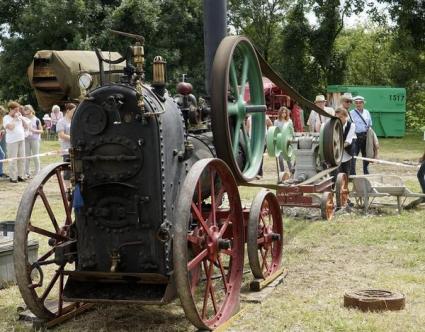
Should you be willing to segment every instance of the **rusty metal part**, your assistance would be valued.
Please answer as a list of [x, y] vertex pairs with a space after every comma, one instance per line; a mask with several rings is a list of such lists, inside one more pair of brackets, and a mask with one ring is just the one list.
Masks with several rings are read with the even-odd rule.
[[[55, 247], [69, 240], [69, 228], [72, 223], [71, 206], [67, 198], [64, 181], [60, 172], [70, 170], [70, 163], [56, 163], [46, 167], [32, 180], [23, 193], [16, 217], [14, 244], [14, 259], [16, 278], [19, 289], [26, 305], [39, 319], [50, 319], [61, 316], [64, 311], [62, 299], [63, 285], [63, 270], [65, 265], [54, 266], [53, 273], [49, 273], [56, 260], [50, 259], [54, 254]], [[52, 184], [58, 184], [58, 190], [64, 206], [65, 216], [61, 221], [55, 213], [46, 193], [43, 188], [50, 179]], [[29, 264], [27, 245], [28, 239], [35, 236], [51, 244], [53, 248], [49, 248], [39, 256], [36, 262]], [[36, 218], [31, 218], [33, 210], [37, 200], [45, 207], [47, 217], [51, 223], [49, 228], [45, 223], [39, 222], [40, 217]], [[47, 299], [59, 281], [58, 307], [53, 312], [46, 304]], [[39, 279], [35, 278], [38, 273]]]
[[283, 226], [282, 217], [279, 204], [275, 195], [271, 192], [266, 190], [261, 190], [255, 197], [251, 206], [248, 223], [247, 240], [247, 247], [250, 266], [253, 274], [255, 278], [265, 279], [277, 271], [280, 266], [282, 258], [283, 232]]
[[384, 290], [370, 289], [362, 290], [346, 292], [344, 295], [344, 306], [350, 308], [356, 308], [366, 312], [367, 311], [380, 311], [389, 310], [393, 311], [397, 310], [401, 310], [405, 308], [405, 296], [400, 293], [394, 293], [390, 291]]
[[346, 174], [344, 173], [339, 173], [336, 180], [335, 185], [336, 206], [340, 208], [340, 207], [344, 207], [347, 205], [349, 194], [348, 182], [348, 178]]
[[[238, 189], [234, 178], [228, 166], [221, 159], [202, 159], [194, 164], [187, 175], [179, 194], [174, 229], [173, 251], [174, 261], [174, 277], [178, 294], [187, 318], [198, 328], [204, 330], [214, 329], [230, 318], [238, 308], [243, 269], [244, 251], [244, 234], [242, 209]], [[201, 196], [205, 186], [204, 178], [209, 179], [207, 188], [211, 195], [206, 200]]]
[[321, 217], [326, 220], [330, 220], [333, 218], [334, 214], [335, 207], [333, 197], [333, 193], [331, 192], [323, 192], [320, 198]]

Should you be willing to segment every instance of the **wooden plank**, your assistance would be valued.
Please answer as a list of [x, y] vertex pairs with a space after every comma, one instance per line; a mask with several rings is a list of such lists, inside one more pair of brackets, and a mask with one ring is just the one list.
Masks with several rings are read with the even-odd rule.
[[250, 290], [252, 291], [256, 291], [256, 292], [260, 291], [266, 287], [274, 281], [285, 272], [284, 268], [282, 267], [271, 275], [266, 279], [254, 279], [250, 284]]

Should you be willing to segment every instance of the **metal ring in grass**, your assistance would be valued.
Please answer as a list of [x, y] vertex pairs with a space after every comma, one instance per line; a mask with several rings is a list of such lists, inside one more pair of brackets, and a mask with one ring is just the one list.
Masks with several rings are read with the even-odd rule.
[[385, 290], [381, 290], [370, 289], [366, 290], [362, 290], [347, 292], [344, 295], [344, 306], [350, 308], [356, 308], [366, 312], [367, 311], [377, 311], [392, 310], [390, 311], [400, 310], [404, 309], [405, 305], [405, 296], [400, 293], [395, 293]]

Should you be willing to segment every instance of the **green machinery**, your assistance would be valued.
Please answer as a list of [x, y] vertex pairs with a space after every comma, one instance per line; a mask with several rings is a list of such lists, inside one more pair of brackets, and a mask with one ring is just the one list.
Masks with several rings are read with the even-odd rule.
[[330, 85], [327, 90], [328, 92], [328, 100], [333, 107], [339, 106], [339, 99], [342, 93], [349, 92], [354, 96], [359, 95], [363, 96], [366, 101], [365, 108], [370, 111], [373, 123], [373, 128], [378, 136], [383, 137], [403, 137], [405, 133], [406, 92], [406, 88], [400, 88], [380, 86], [361, 86], [339, 85]]

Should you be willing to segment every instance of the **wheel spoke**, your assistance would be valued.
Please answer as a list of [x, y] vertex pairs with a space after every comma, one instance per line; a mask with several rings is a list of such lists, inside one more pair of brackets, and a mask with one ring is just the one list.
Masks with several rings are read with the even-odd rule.
[[62, 270], [60, 269], [56, 271], [55, 274], [47, 287], [44, 291], [41, 297], [40, 298], [42, 302], [44, 302], [58, 279], [60, 275]]
[[37, 192], [38, 194], [41, 198], [49, 216], [52, 223], [54, 227], [56, 232], [59, 233], [60, 230], [52, 209], [44, 192], [42, 187], [39, 187]]
[[238, 154], [239, 148], [239, 142], [240, 132], [242, 121], [241, 121], [238, 116], [236, 119], [236, 123], [233, 134], [232, 147], [233, 154], [235, 157], [236, 158]]
[[220, 238], [223, 237], [224, 234], [227, 229], [230, 222], [230, 220], [231, 219], [227, 218], [222, 225], [220, 229], [218, 237]]
[[225, 291], [226, 293], [227, 291], [227, 278], [225, 274], [224, 268], [222, 262], [220, 254], [219, 254], [217, 258], [219, 267], [222, 277], [224, 287]]
[[68, 240], [68, 238], [62, 235], [54, 233], [51, 232], [29, 224], [28, 226], [28, 230], [34, 232], [38, 234], [43, 235], [50, 238], [53, 238], [59, 241], [64, 241]]
[[200, 238], [197, 236], [192, 234], [188, 234], [188, 236], [187, 237], [189, 242], [197, 246], [201, 245], [200, 244]]
[[67, 199], [64, 182], [60, 169], [56, 169], [56, 173], [60, 189], [63, 203], [65, 209], [66, 215], [66, 221], [65, 225], [67, 225], [68, 226], [72, 224], [72, 220], [70, 204]]
[[237, 75], [235, 65], [233, 61], [232, 61], [230, 65], [230, 81], [233, 88], [234, 89], [235, 97], [237, 97], [238, 93], [238, 86]]
[[242, 130], [244, 142], [246, 146], [247, 160], [248, 161], [246, 167], [251, 164], [250, 161], [252, 160], [253, 156], [252, 150], [251, 143], [250, 139], [246, 131], [245, 126], [242, 126]]
[[206, 280], [207, 282], [204, 294], [204, 299], [202, 311], [202, 318], [206, 318], [205, 317], [208, 301], [208, 296], [210, 288], [211, 283], [211, 279], [213, 268], [214, 266], [212, 262], [210, 264], [208, 270], [207, 267], [207, 262], [204, 261], [203, 263], [206, 276]]
[[214, 292], [214, 287], [212, 282], [210, 285], [210, 286], [209, 290], [213, 307], [215, 313], [216, 315], [218, 311], [215, 297]]
[[190, 261], [187, 265], [188, 270], [190, 271], [200, 264], [204, 259], [205, 258], [206, 258], [208, 253], [207, 249], [203, 249], [196, 257]]
[[242, 71], [242, 76], [240, 86], [241, 86], [239, 95], [243, 97], [248, 77], [249, 63], [249, 57], [246, 55], [244, 55]]
[[44, 261], [51, 256], [54, 252], [54, 248], [52, 248], [52, 249], [47, 252], [47, 253], [42, 256], [43, 257], [38, 258], [37, 263], [40, 263]]
[[202, 214], [194, 203], [192, 202], [191, 206], [194, 213], [202, 227], [207, 233], [210, 236], [212, 236], [211, 232], [209, 228], [202, 215]]
[[264, 255], [263, 258], [262, 270], [264, 270], [265, 267], [266, 271], [270, 270], [269, 269], [269, 267], [267, 261], [267, 255], [269, 251], [269, 249], [265, 249]]

